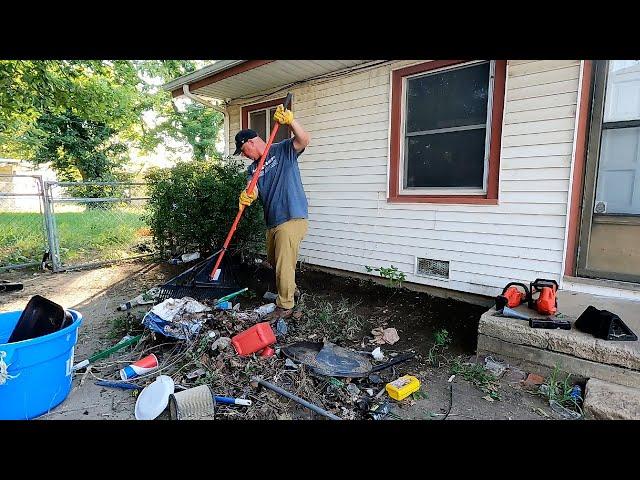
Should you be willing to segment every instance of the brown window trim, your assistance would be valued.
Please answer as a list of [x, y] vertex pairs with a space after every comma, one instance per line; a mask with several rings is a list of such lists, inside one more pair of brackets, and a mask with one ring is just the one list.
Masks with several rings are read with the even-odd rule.
[[[256, 104], [249, 105], [241, 107], [242, 129], [248, 128], [248, 121], [249, 113], [253, 111], [264, 109], [279, 105], [284, 103], [286, 97], [281, 97], [283, 98], [263, 102]], [[266, 137], [264, 140], [267, 141]]]
[[387, 201], [391, 203], [445, 203], [468, 204], [498, 204], [498, 192], [502, 122], [505, 97], [506, 66], [507, 60], [496, 60], [495, 65], [495, 71], [491, 125], [491, 135], [489, 155], [487, 182], [487, 193], [482, 195], [399, 195], [400, 140], [401, 111], [403, 94], [402, 89], [403, 77], [415, 74], [468, 62], [470, 60], [440, 60], [427, 62], [399, 69], [392, 72], [391, 127], [390, 153], [389, 196]]

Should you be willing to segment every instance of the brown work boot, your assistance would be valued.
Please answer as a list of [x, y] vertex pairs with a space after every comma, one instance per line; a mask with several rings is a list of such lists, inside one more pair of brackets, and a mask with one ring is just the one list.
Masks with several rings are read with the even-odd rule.
[[275, 310], [271, 313], [266, 316], [263, 321], [271, 323], [275, 322], [281, 318], [285, 319], [291, 316], [293, 312], [293, 309], [287, 309], [277, 306]]

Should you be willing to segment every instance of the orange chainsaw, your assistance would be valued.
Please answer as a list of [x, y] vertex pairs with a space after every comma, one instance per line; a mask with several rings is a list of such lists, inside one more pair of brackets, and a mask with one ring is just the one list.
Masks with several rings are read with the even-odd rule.
[[[514, 308], [528, 301], [530, 297], [530, 292], [525, 284], [518, 282], [509, 282], [504, 288], [502, 294], [495, 297], [496, 310], [501, 310], [506, 306], [510, 308]], [[521, 287], [521, 290], [517, 287]]]
[[[542, 314], [549, 315], [555, 315], [557, 311], [557, 291], [559, 287], [558, 283], [554, 280], [541, 279], [537, 279], [530, 284], [530, 294], [528, 302], [528, 307], [537, 311]], [[535, 293], [539, 295], [535, 299], [534, 297]]]

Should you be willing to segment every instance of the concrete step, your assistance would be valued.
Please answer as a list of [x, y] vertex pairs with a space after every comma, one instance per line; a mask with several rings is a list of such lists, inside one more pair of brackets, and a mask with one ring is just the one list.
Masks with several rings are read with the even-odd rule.
[[[609, 341], [596, 338], [573, 327], [569, 330], [551, 330], [530, 328], [527, 321], [496, 316], [496, 309], [492, 308], [481, 316], [478, 331], [478, 351], [491, 352], [550, 367], [558, 365], [563, 371], [586, 378], [595, 378], [634, 388], [640, 388], [640, 341]], [[559, 312], [563, 314], [562, 318], [574, 322], [589, 305], [616, 313], [636, 334], [640, 334], [640, 302], [616, 298], [608, 298], [582, 293], [559, 291], [558, 296]], [[536, 312], [523, 305], [516, 308], [519, 312], [529, 316], [542, 317]]]
[[627, 387], [593, 378], [590, 378], [586, 384], [585, 397], [583, 408], [587, 418], [610, 420], [640, 420], [640, 389]]

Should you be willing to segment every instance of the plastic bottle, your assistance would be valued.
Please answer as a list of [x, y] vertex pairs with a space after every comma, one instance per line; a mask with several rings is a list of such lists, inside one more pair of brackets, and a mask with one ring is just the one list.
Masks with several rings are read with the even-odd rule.
[[270, 304], [263, 305], [259, 307], [254, 310], [258, 315], [260, 317], [267, 315], [273, 312], [276, 308], [276, 307], [275, 303], [268, 303]]
[[578, 385], [574, 385], [570, 393], [571, 396], [576, 402], [577, 403], [581, 401], [583, 397], [582, 396], [582, 388]]
[[185, 262], [189, 262], [197, 259], [200, 258], [200, 254], [199, 252], [195, 252], [193, 253], [183, 254], [181, 257], [182, 261]]

